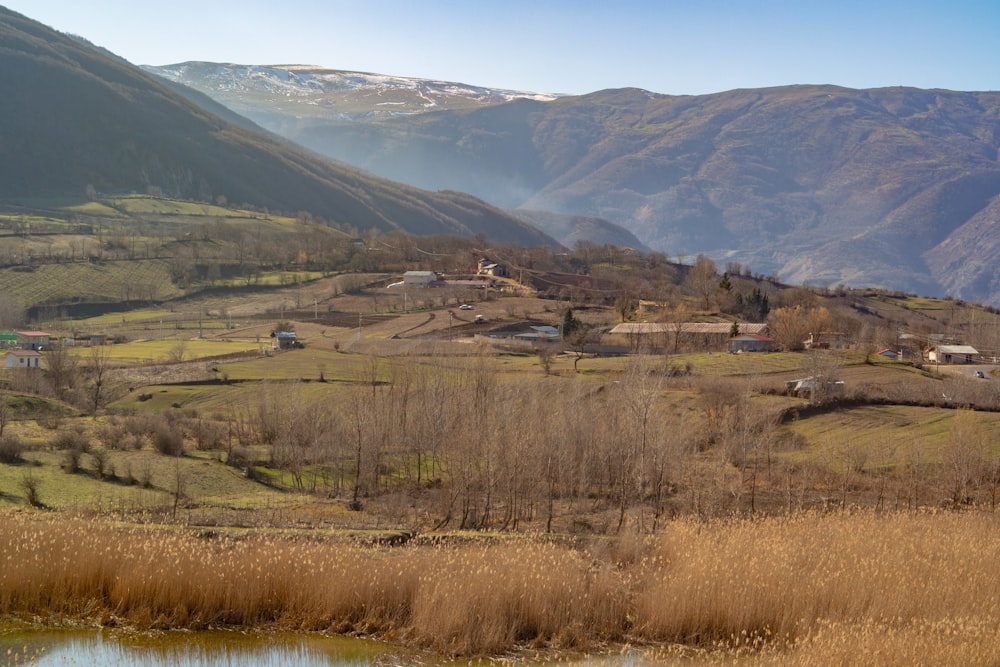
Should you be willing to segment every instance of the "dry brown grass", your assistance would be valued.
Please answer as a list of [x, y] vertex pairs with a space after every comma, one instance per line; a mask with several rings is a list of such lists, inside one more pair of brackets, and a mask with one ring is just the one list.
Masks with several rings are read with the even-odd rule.
[[222, 626], [378, 634], [391, 639], [410, 641], [447, 653], [474, 654], [500, 652], [521, 642], [570, 647], [582, 647], [593, 638], [612, 639], [622, 636], [625, 626], [625, 589], [613, 571], [593, 567], [580, 553], [563, 547], [525, 542], [493, 547], [419, 547], [394, 550], [278, 537], [202, 538], [183, 532], [116, 527], [99, 520], [39, 518], [21, 513], [8, 516], [0, 540], [0, 615], [39, 616], [50, 620], [77, 619], [144, 628], [205, 628]]
[[[789, 518], [702, 524], [688, 521], [672, 523], [644, 564], [636, 601], [637, 635], [650, 640], [705, 644], [755, 651], [764, 646], [781, 649], [770, 658], [788, 664], [989, 664], [1000, 648], [1000, 581], [995, 564], [1000, 553], [997, 516], [990, 514], [933, 513], [883, 516], [870, 513], [830, 515], [807, 514]], [[926, 658], [922, 649], [938, 658]]]
[[995, 566], [1000, 552], [1000, 533], [995, 515], [966, 513], [803, 515], [784, 519], [674, 522], [661, 536], [587, 548], [528, 540], [458, 546], [409, 546], [391, 549], [270, 536], [204, 538], [178, 531], [120, 527], [99, 520], [57, 519], [21, 512], [4, 517], [5, 530], [0, 535], [0, 614], [139, 626], [199, 628], [222, 626], [377, 634], [451, 654], [496, 654], [520, 645], [585, 648], [598, 643], [626, 640], [684, 645], [766, 664], [824, 665], [849, 664], [993, 664], [1000, 647], [1000, 577]]
[[626, 627], [627, 597], [624, 583], [619, 574], [606, 566], [590, 564], [581, 553], [562, 546], [524, 542], [509, 545], [477, 546], [454, 550], [442, 550], [421, 577], [418, 594], [415, 598], [411, 623], [413, 636], [422, 644], [443, 652], [474, 653], [497, 653], [524, 642], [571, 647], [587, 646], [593, 640], [620, 639]]

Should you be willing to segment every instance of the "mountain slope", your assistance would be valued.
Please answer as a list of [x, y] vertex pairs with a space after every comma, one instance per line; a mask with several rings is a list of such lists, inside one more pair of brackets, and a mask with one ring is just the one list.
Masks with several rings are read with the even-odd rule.
[[[1000, 303], [1000, 290], [992, 270], [1000, 256], [991, 228], [1000, 206], [1000, 92], [972, 93], [901, 88], [857, 90], [828, 86], [793, 86], [679, 98], [628, 88], [553, 99], [520, 98], [488, 106], [410, 108], [408, 115], [379, 114], [362, 93], [352, 97], [346, 82], [337, 99], [326, 99], [307, 120], [291, 121], [277, 106], [246, 98], [248, 105], [262, 104], [277, 120], [267, 127], [313, 149], [378, 174], [425, 188], [464, 190], [499, 205], [603, 218], [625, 227], [647, 246], [678, 256], [701, 252], [794, 281], [872, 285]], [[212, 81], [192, 76], [185, 81], [225, 103]]]
[[89, 185], [102, 192], [144, 191], [155, 187], [172, 196], [209, 200], [223, 195], [231, 202], [290, 212], [305, 210], [338, 225], [360, 229], [400, 229], [419, 234], [485, 235], [489, 239], [528, 244], [553, 244], [554, 240], [519, 220], [472, 197], [455, 193], [429, 193], [333, 164], [227, 122], [170, 90], [160, 81], [130, 65], [6, 9], [0, 8], [0, 128], [0, 198], [7, 201], [67, 195], [82, 196]]

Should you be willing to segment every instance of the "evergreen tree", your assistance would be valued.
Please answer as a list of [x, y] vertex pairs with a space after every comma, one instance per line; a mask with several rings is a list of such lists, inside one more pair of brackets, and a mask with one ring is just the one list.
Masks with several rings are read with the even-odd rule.
[[755, 322], [762, 322], [766, 320], [770, 311], [768, 295], [761, 291], [759, 287], [755, 287], [749, 295], [737, 294], [737, 303], [736, 310], [744, 319]]
[[562, 338], [565, 339], [569, 337], [573, 332], [580, 328], [582, 324], [580, 320], [575, 317], [571, 308], [567, 308], [564, 313], [562, 324]]

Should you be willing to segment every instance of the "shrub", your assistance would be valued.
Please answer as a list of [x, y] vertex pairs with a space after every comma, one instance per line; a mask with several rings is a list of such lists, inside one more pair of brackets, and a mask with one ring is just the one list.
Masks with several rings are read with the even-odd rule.
[[61, 428], [63, 424], [62, 418], [50, 413], [45, 413], [38, 416], [36, 420], [40, 426], [48, 430], [57, 430]]
[[191, 422], [191, 428], [192, 436], [196, 443], [196, 447], [200, 450], [218, 449], [222, 447], [226, 438], [226, 430], [225, 426], [214, 421], [202, 419], [196, 419]]
[[[144, 488], [152, 488], [152, 469], [148, 461], [144, 461], [142, 467], [139, 472], [138, 478], [135, 480]], [[131, 468], [127, 474], [131, 475]]]
[[74, 474], [80, 471], [81, 467], [80, 463], [81, 461], [82, 451], [75, 448], [70, 448], [65, 450], [62, 467], [64, 471], [70, 474]]
[[165, 424], [159, 424], [153, 434], [153, 443], [156, 450], [163, 455], [172, 456], [179, 456], [183, 454], [183, 448], [184, 444], [182, 432], [178, 426], [172, 426]]
[[111, 422], [103, 425], [97, 430], [97, 438], [106, 449], [124, 450], [129, 448], [128, 432], [123, 422], [114, 418]]
[[79, 453], [88, 452], [90, 448], [90, 443], [87, 437], [82, 433], [78, 431], [60, 431], [52, 441], [52, 445], [55, 449], [62, 450], [75, 450]]
[[94, 461], [94, 476], [100, 479], [105, 479], [114, 476], [110, 463], [109, 454], [107, 450], [103, 449], [95, 449], [91, 454]]
[[33, 507], [42, 507], [44, 506], [40, 499], [39, 490], [39, 481], [33, 475], [29, 469], [22, 477], [19, 483], [21, 489], [28, 504]]
[[23, 461], [23, 452], [25, 448], [21, 440], [14, 435], [9, 434], [0, 439], [0, 463], [11, 464], [16, 464]]

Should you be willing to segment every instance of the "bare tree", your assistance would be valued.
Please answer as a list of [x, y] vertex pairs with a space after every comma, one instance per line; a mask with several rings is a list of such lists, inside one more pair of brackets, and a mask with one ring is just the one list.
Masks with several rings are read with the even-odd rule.
[[719, 284], [719, 278], [716, 263], [711, 259], [703, 255], [699, 254], [694, 264], [689, 271], [685, 283], [691, 289], [693, 293], [701, 298], [705, 310], [709, 310], [711, 306], [711, 301]]
[[557, 351], [553, 345], [543, 344], [537, 348], [536, 352], [545, 375], [550, 375], [553, 362]]
[[77, 358], [62, 346], [56, 346], [45, 352], [45, 372], [54, 395], [60, 400], [70, 400], [75, 390], [75, 386], [79, 380], [79, 368]]
[[9, 399], [7, 392], [0, 391], [0, 438], [2, 438], [5, 428], [12, 418], [12, 407], [10, 406]]
[[829, 312], [824, 307], [810, 308], [796, 305], [788, 307], [777, 308], [771, 312], [768, 318], [768, 323], [771, 335], [781, 348], [790, 351], [803, 349], [807, 337], [810, 333], [819, 334], [829, 326], [830, 319]]
[[573, 364], [574, 372], [578, 374], [578, 363], [584, 356], [586, 351], [586, 347], [590, 340], [592, 330], [590, 326], [581, 324], [572, 331], [568, 336], [564, 336], [564, 340], [567, 345], [574, 354]]
[[668, 324], [665, 334], [664, 345], [665, 352], [676, 355], [680, 351], [683, 340], [688, 329], [688, 321], [690, 318], [690, 312], [685, 304], [679, 302], [675, 307], [664, 310], [660, 320]]
[[949, 477], [949, 490], [952, 501], [955, 505], [972, 501], [974, 492], [982, 482], [986, 475], [986, 444], [982, 429], [981, 421], [976, 413], [970, 409], [956, 411], [952, 423], [948, 443], [943, 453], [946, 471]]
[[111, 356], [109, 348], [105, 346], [93, 346], [91, 350], [88, 368], [90, 379], [90, 405], [92, 415], [96, 415], [106, 398]]
[[839, 391], [842, 365], [841, 358], [829, 350], [815, 349], [810, 351], [804, 356], [803, 371], [812, 380], [812, 388], [810, 400], [814, 402], [824, 402], [839, 396]]

